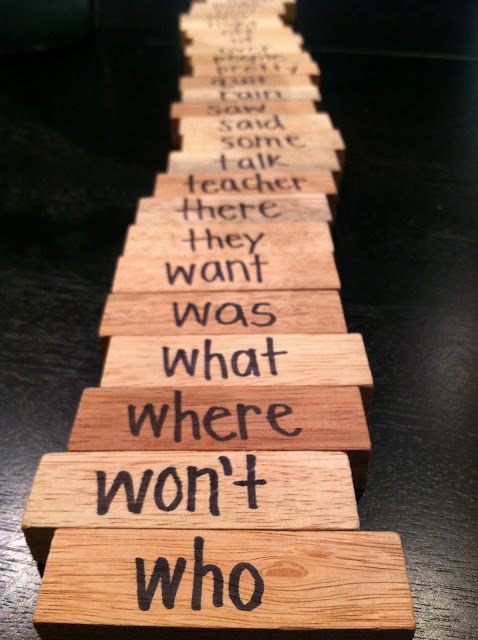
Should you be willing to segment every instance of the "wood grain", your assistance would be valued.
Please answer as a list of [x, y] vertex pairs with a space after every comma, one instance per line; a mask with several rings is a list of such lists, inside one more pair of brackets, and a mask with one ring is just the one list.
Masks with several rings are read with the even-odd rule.
[[[120, 637], [124, 640], [141, 637], [149, 640], [163, 628], [200, 629], [275, 629], [275, 633], [266, 638], [297, 637], [297, 630], [310, 630], [318, 640], [411, 640], [415, 626], [409, 587], [399, 535], [392, 533], [358, 532], [162, 531], [137, 531], [133, 537], [129, 531], [63, 529], [56, 532], [35, 612], [34, 623], [42, 638], [77, 638], [82, 629], [71, 625], [93, 626], [95, 640]], [[163, 605], [160, 586], [154, 598], [148, 599], [138, 585], [147, 585], [158, 557], [164, 558], [173, 569], [179, 557], [185, 558], [185, 569], [170, 610]], [[212, 606], [213, 575], [204, 576], [200, 610], [192, 610], [193, 577], [199, 580], [201, 548], [204, 564], [220, 566], [225, 582], [223, 606]], [[263, 582], [262, 598], [247, 570], [240, 578], [240, 594], [245, 604], [256, 594], [253, 611], [239, 611], [228, 594], [231, 572], [241, 562], [249, 563]], [[210, 638], [212, 633], [195, 632], [182, 637]], [[295, 634], [283, 636], [284, 630], [296, 630]], [[144, 568], [144, 583], [141, 577], [139, 566]], [[242, 640], [253, 636], [236, 634]], [[199, 604], [197, 587], [194, 602]]]
[[343, 452], [305, 452], [267, 451], [250, 453], [226, 450], [218, 452], [123, 452], [51, 453], [42, 457], [24, 513], [22, 527], [33, 556], [37, 562], [46, 562], [45, 533], [61, 527], [88, 529], [92, 528], [137, 529], [214, 529], [295, 530], [300, 529], [323, 530], [358, 529], [358, 514], [348, 458]]
[[262, 197], [255, 195], [230, 196], [182, 197], [168, 199], [157, 197], [139, 199], [135, 221], [137, 225], [148, 225], [177, 224], [202, 226], [211, 223], [235, 225], [244, 221], [254, 224], [272, 224], [302, 221], [306, 222], [321, 221], [332, 222], [332, 209], [326, 194], [288, 196], [279, 194], [267, 197]]
[[166, 256], [175, 256], [183, 258], [207, 257], [220, 260], [223, 252], [232, 252], [239, 257], [248, 257], [256, 253], [267, 254], [297, 241], [302, 247], [312, 246], [315, 253], [333, 253], [334, 248], [329, 225], [322, 221], [310, 222], [300, 221], [295, 222], [269, 224], [238, 222], [230, 224], [212, 222], [201, 228], [180, 223], [164, 223], [160, 226], [132, 225], [128, 228], [123, 252], [125, 256], [157, 257]]
[[[355, 487], [361, 489], [365, 486], [371, 447], [364, 410], [359, 390], [355, 387], [228, 387], [199, 387], [191, 388], [182, 386], [180, 390], [169, 387], [143, 388], [88, 388], [83, 393], [68, 445], [68, 451], [205, 451], [220, 451], [227, 444], [228, 450], [344, 451], [348, 454]], [[138, 431], [129, 413], [134, 410], [138, 418], [149, 404], [153, 406], [156, 416], [167, 406], [164, 425], [160, 432], [155, 432], [149, 418]], [[224, 415], [215, 422], [215, 435], [204, 428], [204, 418], [209, 410], [216, 405], [225, 408]], [[198, 432], [193, 432], [193, 418], [186, 419], [184, 424], [176, 425], [176, 410], [181, 413], [186, 410], [196, 412], [200, 425]], [[243, 418], [244, 406], [253, 406]], [[273, 414], [285, 414], [276, 418], [277, 424], [272, 420]], [[275, 411], [274, 404], [282, 406]]]
[[[371, 389], [373, 383], [361, 334], [315, 335], [299, 334], [295, 335], [275, 335], [268, 340], [265, 336], [249, 335], [212, 336], [210, 344], [198, 336], [128, 337], [112, 336], [104, 369], [101, 387], [134, 387], [183, 385], [198, 386], [220, 384], [226, 386], [268, 386], [272, 385], [355, 386]], [[184, 349], [189, 361], [196, 352], [196, 367], [191, 366], [188, 373], [182, 363], [178, 362], [175, 372], [165, 370], [176, 356], [178, 349]], [[221, 353], [225, 361], [224, 368], [217, 357], [208, 367], [205, 353], [209, 344], [209, 353]], [[275, 357], [275, 368], [266, 354], [269, 348], [284, 353]], [[239, 376], [234, 372], [231, 361], [233, 357], [237, 359], [237, 367], [243, 375]], [[247, 366], [257, 358], [257, 369], [253, 371]]]
[[224, 334], [309, 333], [345, 333], [347, 329], [339, 295], [334, 291], [309, 291], [306, 296], [296, 291], [252, 292], [227, 292], [206, 293], [117, 293], [108, 295], [99, 330], [100, 337], [109, 337], [115, 335], [161, 335], [188, 334], [193, 335]]
[[273, 196], [284, 195], [290, 196], [324, 194], [337, 195], [337, 187], [333, 176], [330, 170], [321, 169], [317, 170], [304, 169], [298, 170], [271, 170], [218, 172], [217, 166], [213, 172], [199, 171], [193, 172], [188, 175], [173, 175], [165, 173], [157, 174], [154, 187], [153, 195], [164, 199], [190, 196], [199, 197], [212, 196], [219, 197], [235, 195], [241, 198], [246, 195], [257, 195], [269, 198]]
[[341, 172], [341, 165], [338, 155], [332, 148], [322, 147], [308, 148], [305, 154], [303, 149], [273, 151], [273, 153], [240, 150], [226, 151], [219, 151], [187, 152], [177, 151], [169, 154], [168, 165], [168, 173], [196, 173], [231, 172], [270, 169], [288, 169], [292, 171], [328, 170], [337, 173]]
[[340, 289], [340, 282], [333, 255], [317, 252], [313, 246], [305, 247], [300, 251], [299, 261], [296, 247], [290, 245], [284, 248], [277, 248], [266, 253], [257, 253], [252, 256], [239, 256], [232, 250], [222, 251], [219, 259], [203, 256], [183, 258], [172, 253], [157, 257], [124, 256], [119, 258], [112, 287], [113, 293], [140, 292], [144, 293], [182, 291], [250, 291], [273, 290], [304, 290], [315, 289], [336, 290]]

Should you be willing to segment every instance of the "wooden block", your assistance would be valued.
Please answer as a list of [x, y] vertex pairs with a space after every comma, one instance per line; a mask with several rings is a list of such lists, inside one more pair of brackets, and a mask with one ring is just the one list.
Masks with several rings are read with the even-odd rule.
[[282, 335], [274, 334], [270, 336], [248, 335], [221, 335], [205, 338], [198, 336], [126, 337], [112, 336], [104, 368], [101, 387], [138, 387], [179, 385], [198, 386], [220, 384], [225, 387], [236, 386], [304, 385], [317, 386], [358, 386], [366, 391], [371, 390], [373, 382], [362, 338], [360, 334]]
[[213, 222], [200, 229], [194, 226], [186, 226], [182, 223], [163, 224], [159, 226], [133, 225], [128, 228], [123, 254], [127, 256], [148, 257], [174, 256], [178, 258], [193, 258], [203, 256], [212, 259], [220, 259], [223, 252], [235, 254], [238, 259], [252, 257], [257, 253], [266, 254], [295, 243], [302, 248], [312, 246], [315, 253], [333, 253], [334, 248], [329, 225], [325, 222], [305, 222], [299, 221], [272, 225], [243, 222], [237, 222], [231, 225]]
[[[240, 387], [184, 387], [178, 388], [89, 388], [84, 391], [68, 445], [68, 451], [221, 451], [226, 445], [228, 450], [264, 451], [271, 450], [306, 451], [342, 451], [348, 454], [355, 488], [364, 489], [371, 447], [364, 410], [359, 390], [355, 387]], [[161, 429], [156, 428], [155, 419], [163, 413], [165, 417]], [[209, 420], [210, 416], [216, 416], [213, 431]], [[186, 411], [193, 412], [186, 415], [183, 421], [177, 418]], [[146, 416], [145, 422], [139, 422], [142, 415]]]
[[170, 120], [177, 121], [187, 118], [222, 117], [241, 115], [245, 116], [254, 115], [282, 114], [311, 115], [316, 113], [316, 108], [314, 102], [310, 101], [274, 101], [268, 102], [225, 103], [223, 102], [197, 103], [186, 103], [178, 102], [172, 103], [170, 113]]
[[253, 638], [289, 640], [296, 638], [324, 640], [409, 640], [414, 636], [415, 623], [403, 552], [398, 534], [371, 532], [318, 532], [302, 531], [280, 532], [243, 531], [150, 531], [92, 530], [64, 529], [56, 533], [41, 587], [34, 618], [35, 627], [43, 640], [104, 640], [114, 638], [124, 640], [151, 640], [160, 637], [180, 637], [186, 640], [221, 640], [225, 629], [233, 630], [235, 640], [249, 640]]
[[252, 65], [275, 64], [287, 66], [313, 64], [314, 60], [307, 51], [302, 50], [298, 52], [265, 52], [246, 53], [248, 52], [231, 53], [197, 52], [193, 55], [186, 54], [186, 63], [192, 70], [201, 65], [214, 65], [217, 69], [225, 65]]
[[216, 172], [194, 172], [187, 175], [173, 175], [165, 173], [157, 174], [154, 189], [154, 196], [165, 199], [180, 197], [228, 197], [233, 195], [239, 197], [250, 195], [273, 197], [281, 195], [291, 196], [325, 194], [333, 196], [337, 196], [337, 188], [332, 173], [326, 170], [290, 170], [278, 169], [276, 170], [267, 170], [220, 173]]
[[293, 40], [289, 40], [282, 42], [280, 40], [276, 41], [271, 40], [266, 43], [256, 43], [240, 45], [217, 44], [211, 43], [207, 38], [202, 41], [197, 40], [193, 45], [186, 46], [183, 52], [185, 56], [193, 58], [197, 56], [233, 56], [277, 54], [300, 54], [303, 50], [300, 43]]
[[231, 75], [213, 75], [208, 77], [190, 76], [184, 76], [179, 79], [179, 88], [181, 93], [191, 91], [207, 90], [212, 88], [231, 89], [260, 89], [269, 88], [276, 89], [293, 87], [293, 88], [305, 86], [307, 88], [315, 84], [309, 75], [267, 75], [259, 72], [259, 74]]
[[212, 87], [207, 87], [200, 89], [187, 89], [181, 92], [181, 99], [185, 102], [211, 102], [218, 101], [222, 102], [275, 101], [279, 100], [320, 101], [321, 97], [318, 89], [316, 85], [312, 83], [304, 85], [287, 85], [284, 81], [273, 86], [262, 88], [260, 86], [254, 87], [240, 87], [229, 89], [224, 89]]
[[339, 295], [337, 291], [309, 291], [306, 296], [300, 291], [201, 293], [156, 293], [150, 294], [140, 293], [110, 294], [106, 303], [99, 332], [101, 338], [117, 335], [172, 335], [176, 333], [205, 335], [249, 333], [263, 334], [273, 332], [285, 334], [290, 333], [343, 333], [347, 331]]
[[[181, 147], [183, 152], [196, 152], [209, 153], [235, 151], [241, 151], [242, 153], [271, 151], [276, 152], [301, 150], [302, 154], [307, 154], [309, 150], [314, 150], [318, 148], [327, 148], [332, 149], [343, 158], [345, 153], [345, 145], [339, 131], [335, 129], [323, 130], [306, 129], [305, 123], [261, 132], [252, 125], [250, 130], [242, 131], [238, 129], [226, 119], [211, 120], [217, 126], [204, 128], [197, 122], [198, 127], [195, 132], [191, 126], [196, 124], [196, 120], [212, 122], [209, 118], [193, 120], [189, 119], [185, 121], [187, 131], [181, 137]], [[282, 126], [281, 116], [275, 115], [268, 118], [260, 118], [264, 122], [277, 123]], [[220, 133], [217, 129], [229, 130], [228, 134]], [[216, 131], [212, 131], [215, 127]]]
[[250, 47], [267, 46], [280, 47], [280, 51], [301, 51], [303, 43], [303, 38], [300, 34], [295, 32], [289, 27], [283, 25], [278, 28], [264, 28], [256, 29], [240, 25], [236, 28], [210, 29], [206, 28], [201, 30], [189, 30], [187, 34], [187, 47], [193, 49], [215, 49], [222, 46], [231, 47]]
[[214, 102], [198, 103], [193, 102], [187, 103], [172, 103], [170, 111], [171, 135], [173, 145], [178, 148], [180, 144], [179, 129], [179, 120], [186, 118], [231, 116], [240, 115], [247, 116], [252, 115], [284, 114], [288, 113], [298, 115], [312, 114], [316, 113], [316, 107], [314, 102], [310, 101], [283, 101], [277, 100], [269, 102], [257, 102], [235, 103]]
[[272, 224], [302, 221], [333, 221], [331, 207], [326, 194], [317, 194], [312, 196], [302, 195], [288, 196], [280, 195], [264, 198], [252, 195], [245, 195], [241, 197], [211, 197], [164, 199], [159, 197], [145, 198], [140, 199], [136, 215], [136, 225], [161, 225], [170, 223], [196, 225], [203, 225], [213, 221], [219, 224], [229, 223], [234, 225], [246, 220], [250, 223]]
[[58, 528], [191, 529], [301, 529], [326, 530], [358, 528], [358, 514], [348, 458], [342, 452], [235, 452], [224, 449], [220, 452], [161, 452], [120, 452], [52, 453], [42, 457], [25, 510], [22, 526], [33, 556], [37, 562], [45, 562], [53, 531]]
[[225, 63], [221, 64], [207, 63], [196, 63], [192, 69], [192, 76], [205, 78], [229, 76], [264, 75], [286, 77], [299, 77], [309, 76], [316, 77], [320, 76], [320, 70], [318, 66], [314, 61], [300, 62], [289, 61], [291, 62], [267, 62], [251, 64], [252, 63]]
[[210, 29], [213, 33], [217, 30], [228, 29], [250, 29], [255, 31], [262, 28], [267, 29], [281, 29], [285, 24], [278, 14], [273, 14], [233, 15], [229, 15], [226, 13], [218, 13], [211, 11], [203, 16], [194, 16], [183, 14], [179, 16], [179, 25], [180, 31], [185, 33], [199, 31], [203, 31]]
[[112, 291], [116, 293], [136, 292], [141, 293], [191, 291], [227, 291], [294, 290], [315, 289], [340, 290], [340, 282], [332, 254], [322, 254], [309, 247], [300, 248], [300, 260], [296, 244], [272, 250], [266, 253], [260, 253], [241, 258], [232, 250], [222, 251], [220, 259], [202, 257], [180, 258], [170, 253], [159, 258], [151, 257], [123, 256], [118, 261]]
[[221, 171], [230, 173], [239, 171], [286, 170], [295, 172], [300, 171], [322, 170], [331, 171], [337, 174], [342, 170], [338, 154], [330, 147], [309, 148], [305, 154], [303, 149], [280, 150], [280, 152], [246, 151], [242, 149], [218, 153], [177, 151], [169, 153], [168, 166], [168, 173], [175, 174], [213, 173]]

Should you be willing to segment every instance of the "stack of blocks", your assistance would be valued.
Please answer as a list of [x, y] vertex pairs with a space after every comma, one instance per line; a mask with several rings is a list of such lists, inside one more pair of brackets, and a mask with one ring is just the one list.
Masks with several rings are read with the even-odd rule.
[[326, 113], [317, 113], [319, 68], [302, 48], [302, 39], [283, 22], [291, 19], [295, 7], [276, 0], [212, 0], [194, 3], [180, 24], [189, 75], [180, 79], [181, 102], [171, 105], [172, 138], [180, 149], [170, 154], [168, 172], [157, 177], [153, 197], [140, 200], [135, 225], [130, 227], [99, 330], [106, 354], [101, 387], [85, 389], [66, 453], [48, 454], [41, 460], [22, 523], [34, 559], [46, 565], [33, 623], [42, 639], [120, 639], [171, 637], [217, 637], [229, 628], [240, 638], [285, 636], [343, 640], [410, 639], [414, 634], [414, 617], [401, 544], [397, 534], [359, 531], [356, 496], [365, 486], [370, 449], [365, 413], [371, 397], [372, 379], [361, 335], [346, 332], [330, 230], [345, 144]]

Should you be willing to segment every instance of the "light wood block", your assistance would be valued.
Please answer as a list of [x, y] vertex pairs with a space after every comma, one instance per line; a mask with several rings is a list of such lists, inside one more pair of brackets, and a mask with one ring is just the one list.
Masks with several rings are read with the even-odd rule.
[[[68, 445], [68, 451], [220, 451], [226, 446], [229, 451], [262, 451], [272, 450], [305, 451], [342, 451], [348, 454], [355, 488], [364, 489], [371, 447], [364, 410], [359, 390], [355, 387], [244, 387], [238, 386], [227, 388], [220, 387], [142, 388], [89, 388], [84, 391]], [[164, 412], [164, 421], [159, 429], [156, 421]], [[212, 414], [216, 417], [211, 431], [209, 420]], [[193, 412], [185, 415], [182, 422], [178, 417], [186, 411]], [[146, 420], [140, 425], [140, 418], [144, 415]]]
[[237, 222], [230, 225], [212, 222], [202, 228], [181, 223], [162, 224], [161, 226], [133, 225], [128, 228], [123, 254], [124, 256], [151, 257], [174, 256], [181, 258], [209, 257], [211, 259], [220, 259], [223, 252], [232, 253], [239, 258], [251, 257], [258, 253], [267, 254], [296, 243], [301, 248], [311, 246], [316, 253], [333, 253], [334, 248], [329, 225], [325, 222], [306, 222], [300, 221], [270, 225], [257, 223]]
[[343, 452], [302, 452], [270, 451], [247, 453], [224, 449], [220, 452], [159, 452], [122, 452], [52, 453], [42, 457], [25, 510], [22, 526], [33, 556], [37, 562], [45, 562], [53, 531], [62, 527], [87, 529], [91, 528], [158, 529], [297, 529], [330, 530], [358, 528], [358, 514], [348, 458]]
[[217, 68], [226, 65], [232, 65], [236, 64], [243, 65], [260, 65], [264, 64], [297, 65], [310, 64], [315, 62], [307, 51], [301, 51], [299, 52], [280, 52], [266, 53], [262, 52], [250, 53], [230, 53], [198, 52], [193, 55], [186, 54], [185, 61], [187, 68], [194, 69], [199, 65], [213, 65]]
[[273, 88], [271, 89], [290, 88], [316, 86], [309, 75], [290, 75], [284, 76], [280, 75], [252, 74], [241, 75], [213, 75], [208, 77], [188, 76], [184, 76], [179, 79], [179, 88], [181, 93], [191, 91], [206, 90], [212, 88], [249, 90]]
[[180, 197], [221, 197], [254, 195], [271, 197], [280, 195], [291, 196], [325, 194], [333, 196], [337, 196], [337, 187], [331, 172], [326, 170], [279, 170], [267, 170], [220, 173], [216, 172], [194, 172], [187, 175], [173, 175], [165, 173], [157, 174], [153, 192], [154, 196], [165, 199]]
[[269, 61], [257, 63], [244, 62], [204, 63], [196, 62], [191, 70], [193, 77], [198, 77], [207, 78], [229, 76], [265, 75], [269, 76], [292, 77], [309, 76], [316, 77], [320, 76], [320, 69], [316, 62], [311, 60], [301, 61], [296, 61], [292, 58], [291, 60], [273, 61]]
[[[43, 640], [104, 640], [114, 638], [124, 640], [151, 640], [180, 627], [180, 638], [221, 640], [225, 629], [233, 629], [236, 640], [256, 638], [291, 640], [301, 631], [310, 633], [298, 637], [322, 640], [411, 640], [415, 627], [413, 610], [400, 537], [395, 533], [349, 532], [171, 531], [131, 531], [64, 529], [56, 532], [41, 588], [33, 622]], [[175, 578], [169, 587], [158, 580], [162, 566]]]
[[170, 119], [176, 122], [182, 119], [189, 118], [244, 116], [249, 116], [275, 114], [311, 115], [316, 113], [315, 103], [311, 101], [274, 101], [272, 102], [266, 102], [226, 103], [222, 102], [198, 103], [193, 103], [173, 102], [170, 111]]
[[303, 37], [284, 24], [277, 28], [267, 28], [263, 27], [256, 29], [245, 26], [243, 22], [237, 29], [231, 28], [222, 30], [205, 28], [200, 30], [188, 31], [188, 48], [200, 49], [204, 49], [208, 50], [223, 46], [230, 47], [256, 47], [266, 45], [270, 45], [274, 47], [280, 47], [280, 51], [295, 50], [300, 51], [303, 44]]
[[116, 293], [136, 292], [140, 293], [194, 291], [223, 291], [300, 290], [315, 289], [336, 290], [340, 289], [340, 281], [332, 254], [322, 254], [309, 247], [300, 248], [300, 260], [297, 248], [293, 243], [287, 247], [274, 249], [266, 253], [259, 253], [249, 256], [239, 256], [231, 250], [221, 252], [220, 258], [204, 257], [180, 258], [173, 254], [167, 254], [159, 258], [151, 257], [123, 256], [118, 260], [112, 291]]
[[362, 338], [360, 334], [282, 335], [273, 334], [272, 336], [244, 335], [213, 336], [206, 338], [199, 336], [126, 337], [112, 336], [104, 368], [101, 387], [138, 387], [179, 385], [198, 386], [221, 384], [225, 387], [236, 386], [304, 385], [317, 386], [359, 386], [366, 392], [371, 390], [373, 382]]
[[219, 101], [223, 102], [272, 101], [282, 100], [315, 101], [320, 101], [321, 97], [318, 88], [314, 83], [297, 85], [290, 85], [285, 82], [281, 82], [267, 87], [262, 87], [259, 85], [255, 87], [238, 87], [227, 89], [223, 89], [219, 87], [208, 87], [192, 89], [187, 89], [181, 92], [181, 100], [185, 102], [209, 102]]
[[99, 331], [100, 338], [118, 335], [165, 335], [184, 334], [195, 335], [238, 334], [294, 333], [343, 333], [347, 331], [339, 294], [335, 291], [309, 291], [306, 295], [299, 291], [203, 293], [140, 293], [110, 294], [106, 303]]
[[297, 133], [301, 135], [308, 135], [320, 134], [335, 139], [335, 129], [329, 115], [325, 112], [305, 114], [283, 113], [253, 113], [247, 114], [231, 114], [213, 118], [208, 116], [181, 119], [178, 132], [182, 135], [197, 133], [220, 136], [229, 135], [268, 134], [273, 135], [277, 132], [292, 133]]
[[285, 170], [293, 171], [322, 170], [331, 171], [338, 174], [341, 170], [341, 166], [338, 154], [331, 147], [315, 147], [304, 149], [281, 150], [271, 152], [237, 149], [232, 151], [211, 153], [207, 151], [201, 152], [177, 151], [169, 154], [168, 165], [168, 172], [173, 174], [196, 173], [211, 173], [223, 171], [230, 173], [240, 171]]
[[312, 196], [302, 195], [288, 196], [280, 195], [267, 198], [246, 195], [241, 197], [213, 197], [164, 199], [159, 197], [143, 198], [139, 201], [135, 222], [139, 225], [185, 224], [202, 226], [211, 222], [235, 224], [245, 221], [252, 224], [272, 224], [302, 221], [307, 222], [321, 221], [332, 222], [332, 213], [331, 206], [326, 194], [317, 194]]
[[[227, 134], [217, 131], [225, 120], [216, 123], [216, 131], [211, 131], [212, 127], [201, 128], [202, 120], [212, 121], [208, 118], [191, 120], [187, 119], [184, 127], [187, 131], [181, 135], [181, 148], [184, 153], [210, 153], [235, 151], [247, 154], [251, 152], [255, 153], [269, 151], [278, 153], [299, 150], [303, 155], [320, 148], [327, 148], [332, 149], [343, 158], [345, 151], [345, 145], [339, 131], [335, 129], [314, 130], [312, 127], [307, 133], [305, 125], [301, 125], [279, 128], [282, 123], [281, 118], [278, 114], [267, 119], [263, 118], [264, 122], [278, 123], [277, 130], [261, 131], [254, 127], [247, 131], [242, 132], [228, 124], [223, 126], [233, 128]], [[196, 123], [198, 128], [194, 133], [193, 127]]]
[[194, 16], [183, 14], [179, 16], [179, 27], [180, 31], [186, 33], [199, 31], [202, 32], [209, 29], [213, 32], [217, 30], [232, 29], [250, 29], [256, 31], [260, 29], [280, 29], [284, 27], [284, 22], [278, 14], [257, 14], [242, 16], [236, 14], [231, 16], [224, 13], [218, 13], [212, 11], [202, 16]]
[[189, 45], [184, 48], [184, 54], [188, 57], [192, 57], [203, 54], [216, 55], [252, 55], [282, 53], [289, 54], [297, 54], [303, 51], [300, 39], [294, 39], [290, 38], [284, 39], [279, 38], [261, 39], [249, 42], [245, 40], [243, 43], [230, 43], [225, 40], [216, 44], [211, 38], [206, 35], [203, 39], [196, 38], [193, 44]]

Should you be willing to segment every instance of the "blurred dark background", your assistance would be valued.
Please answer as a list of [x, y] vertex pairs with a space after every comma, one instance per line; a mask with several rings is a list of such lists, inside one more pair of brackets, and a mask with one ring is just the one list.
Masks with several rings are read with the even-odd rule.
[[[369, 421], [374, 449], [369, 484], [359, 504], [362, 529], [399, 531], [404, 543], [417, 617], [417, 640], [474, 640], [478, 635], [476, 616], [477, 574], [477, 368], [478, 52], [478, 6], [476, 2], [363, 1], [298, 0], [297, 27], [322, 69], [323, 105], [342, 132], [348, 148], [334, 237], [349, 330], [363, 332], [377, 388]], [[36, 638], [31, 622], [40, 580], [20, 531], [20, 520], [40, 456], [47, 452], [65, 450], [82, 388], [99, 384], [102, 363], [96, 332], [127, 225], [133, 221], [137, 198], [150, 194], [155, 173], [165, 168], [169, 145], [168, 106], [174, 97], [182, 60], [178, 46], [177, 15], [189, 3], [151, 0], [55, 3], [31, 3], [0, 3], [0, 221], [0, 443], [0, 639], [29, 640]]]

